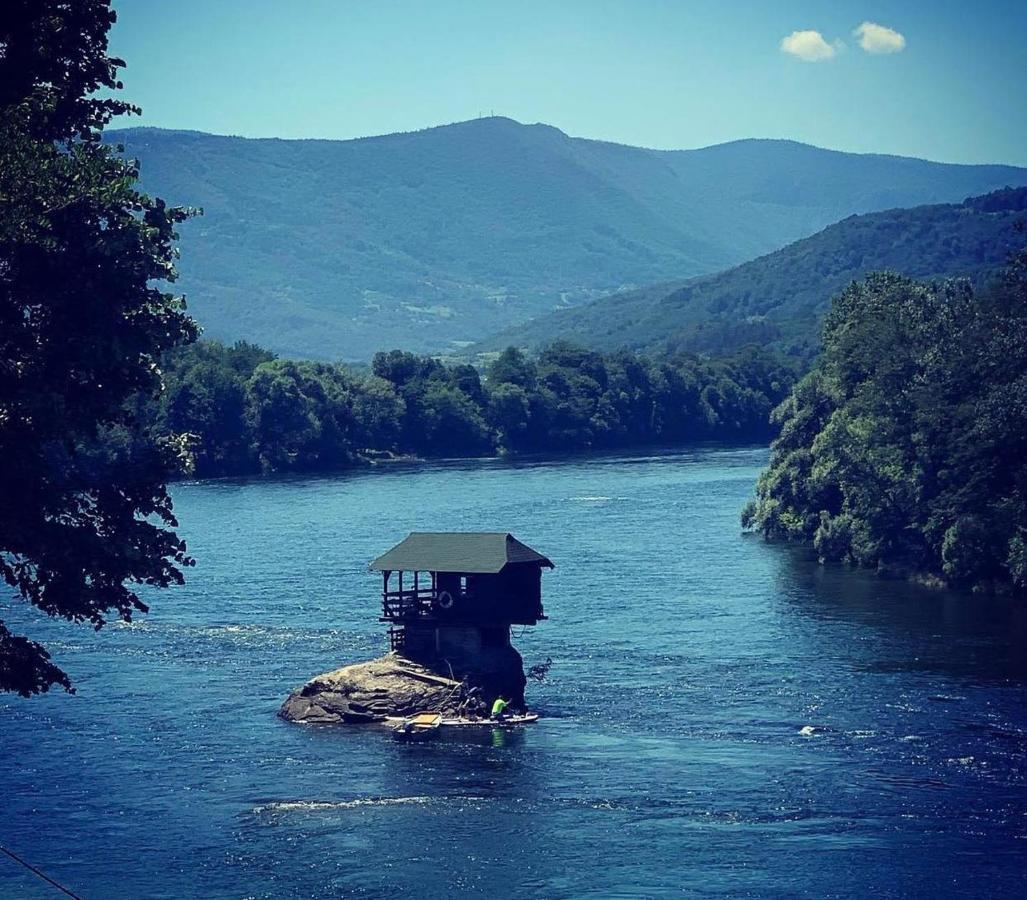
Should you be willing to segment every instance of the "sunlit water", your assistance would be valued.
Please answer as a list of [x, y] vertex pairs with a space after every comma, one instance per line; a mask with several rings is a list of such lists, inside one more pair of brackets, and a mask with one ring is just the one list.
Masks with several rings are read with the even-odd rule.
[[[162, 593], [139, 623], [102, 630], [16, 618], [50, 646], [78, 683], [79, 695], [0, 700], [0, 841], [87, 897], [636, 897], [669, 895], [818, 896], [1023, 896], [1027, 887], [1027, 613], [1000, 601], [929, 591], [841, 569], [821, 569], [803, 553], [739, 534], [738, 515], [766, 458], [765, 450], [700, 450], [672, 455], [531, 464], [480, 462], [388, 469], [342, 477], [178, 485], [174, 492], [183, 532], [199, 562], [186, 587]], [[453, 737], [422, 746], [397, 744], [378, 728], [304, 728], [275, 719], [288, 691], [318, 672], [377, 654], [385, 647], [368, 560], [414, 530], [510, 530], [558, 563], [543, 579], [548, 622], [514, 637], [528, 664], [553, 657], [550, 681], [528, 692], [543, 721], [519, 733]], [[53, 897], [55, 892], [0, 855], [0, 897]]]

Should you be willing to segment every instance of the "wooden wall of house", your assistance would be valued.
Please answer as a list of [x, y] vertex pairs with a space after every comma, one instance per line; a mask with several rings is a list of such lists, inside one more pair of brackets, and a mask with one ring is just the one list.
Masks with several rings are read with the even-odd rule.
[[449, 625], [428, 625], [411, 623], [404, 626], [405, 638], [402, 654], [413, 659], [429, 659], [437, 656], [470, 659], [480, 656], [483, 651], [510, 647], [510, 625], [479, 625], [463, 623], [456, 623]]
[[413, 659], [434, 657], [436, 649], [436, 629], [432, 627], [409, 624], [404, 627], [405, 637], [404, 654]]
[[[452, 610], [438, 612], [439, 618], [482, 623], [535, 624], [543, 614], [541, 595], [541, 568], [536, 564], [509, 564], [499, 574], [474, 574], [462, 576], [458, 573], [438, 573], [438, 592], [447, 591], [455, 598]], [[462, 578], [468, 594], [466, 598], [461, 593]]]

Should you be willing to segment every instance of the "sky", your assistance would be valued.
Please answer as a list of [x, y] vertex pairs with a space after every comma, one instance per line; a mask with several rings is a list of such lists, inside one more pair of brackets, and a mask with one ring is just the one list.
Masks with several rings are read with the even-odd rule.
[[113, 0], [119, 19], [111, 34], [111, 52], [126, 60], [123, 97], [143, 107], [143, 118], [119, 122], [256, 137], [344, 139], [425, 128], [492, 114], [553, 125], [572, 135], [663, 149], [693, 148], [750, 137], [786, 138], [840, 150], [899, 154], [949, 162], [1027, 164], [1027, 0], [940, 0], [796, 2], [673, 0], [178, 0]]

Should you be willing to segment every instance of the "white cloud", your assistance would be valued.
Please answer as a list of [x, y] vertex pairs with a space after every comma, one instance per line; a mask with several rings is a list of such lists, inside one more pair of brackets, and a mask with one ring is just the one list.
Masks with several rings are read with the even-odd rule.
[[853, 33], [858, 40], [860, 47], [865, 51], [872, 54], [887, 54], [899, 52], [906, 47], [906, 39], [902, 34], [890, 28], [865, 20]]
[[829, 44], [820, 32], [815, 30], [798, 30], [783, 38], [780, 43], [780, 50], [807, 62], [816, 62], [826, 60], [835, 56], [844, 45], [839, 40]]

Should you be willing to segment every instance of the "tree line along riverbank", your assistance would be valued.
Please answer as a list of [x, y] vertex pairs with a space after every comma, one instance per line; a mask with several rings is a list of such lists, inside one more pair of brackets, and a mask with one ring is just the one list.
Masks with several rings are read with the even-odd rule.
[[[188, 471], [197, 477], [343, 469], [369, 457], [392, 454], [433, 458], [511, 453], [603, 451], [624, 447], [701, 440], [766, 441], [775, 433], [769, 412], [787, 396], [799, 373], [800, 362], [753, 348], [719, 360], [687, 355], [657, 359], [626, 352], [604, 354], [557, 342], [533, 358], [510, 347], [482, 371], [468, 364], [450, 364], [399, 350], [377, 353], [369, 369], [339, 364], [282, 359], [252, 344], [203, 341], [167, 353], [162, 364], [165, 388], [157, 397], [135, 397], [133, 415], [156, 438], [183, 435]], [[103, 433], [103, 444], [112, 450], [132, 438], [129, 429], [114, 427]]]

